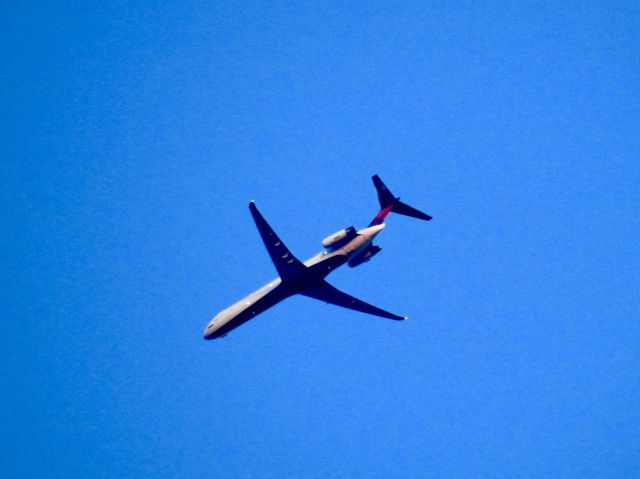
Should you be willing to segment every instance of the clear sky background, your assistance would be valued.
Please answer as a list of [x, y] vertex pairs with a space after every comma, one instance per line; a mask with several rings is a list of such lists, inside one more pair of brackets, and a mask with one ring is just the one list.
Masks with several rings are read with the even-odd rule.
[[[9, 478], [398, 477], [640, 478], [640, 91], [640, 4], [636, 2], [517, 2], [188, 2], [112, 2], [3, 5], [0, 17], [0, 71], [2, 204], [2, 351], [0, 411], [0, 476]], [[322, 237], [350, 225], [365, 226], [379, 209], [370, 177], [376, 173], [406, 202], [435, 216], [430, 223], [392, 215], [377, 242], [384, 250], [368, 264], [332, 273], [330, 283], [369, 302], [411, 318], [400, 324], [299, 297], [291, 298], [218, 341], [204, 342], [201, 332], [213, 315], [276, 276], [246, 207], [252, 198], [299, 259], [318, 252]]]

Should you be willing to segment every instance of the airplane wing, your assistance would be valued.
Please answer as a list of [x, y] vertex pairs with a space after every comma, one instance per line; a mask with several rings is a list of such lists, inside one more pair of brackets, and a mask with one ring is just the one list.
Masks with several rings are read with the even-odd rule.
[[252, 201], [249, 205], [250, 211], [267, 250], [282, 280], [294, 280], [300, 277], [306, 268], [290, 251], [284, 244], [267, 222]]
[[300, 294], [342, 307], [373, 315], [395, 320], [403, 320], [407, 318], [399, 316], [376, 307], [349, 295], [337, 289], [323, 280], [318, 284], [299, 293]]

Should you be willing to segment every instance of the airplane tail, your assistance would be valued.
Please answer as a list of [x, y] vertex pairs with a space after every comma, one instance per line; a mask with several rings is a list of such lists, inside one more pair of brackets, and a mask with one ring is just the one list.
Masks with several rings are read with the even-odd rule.
[[372, 178], [374, 185], [376, 189], [381, 209], [371, 222], [369, 226], [381, 224], [385, 221], [387, 216], [391, 212], [420, 219], [427, 221], [432, 220], [431, 216], [416, 209], [400, 201], [400, 197], [394, 197], [393, 195], [379, 177], [378, 175], [374, 175]]

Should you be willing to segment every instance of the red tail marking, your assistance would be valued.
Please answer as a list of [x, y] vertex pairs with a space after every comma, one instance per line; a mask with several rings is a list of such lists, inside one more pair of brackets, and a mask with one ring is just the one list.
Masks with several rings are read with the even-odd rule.
[[374, 218], [369, 225], [370, 226], [378, 225], [384, 223], [384, 222], [391, 211], [394, 205], [390, 205], [380, 210], [379, 212]]

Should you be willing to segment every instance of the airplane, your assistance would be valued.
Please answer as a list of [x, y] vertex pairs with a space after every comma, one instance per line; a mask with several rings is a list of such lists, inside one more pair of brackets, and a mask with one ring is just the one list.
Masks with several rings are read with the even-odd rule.
[[403, 320], [407, 318], [386, 311], [349, 295], [330, 285], [325, 279], [332, 271], [346, 263], [352, 268], [367, 262], [382, 250], [371, 242], [384, 229], [386, 218], [391, 212], [427, 221], [432, 217], [402, 202], [390, 192], [377, 174], [371, 178], [376, 189], [381, 209], [367, 227], [358, 231], [352, 226], [341, 230], [329, 236], [322, 241], [324, 250], [304, 262], [299, 261], [284, 244], [259, 211], [253, 201], [248, 205], [251, 214], [270, 257], [278, 273], [279, 277], [217, 314], [210, 322], [204, 331], [204, 339], [210, 340], [226, 336], [230, 332], [288, 297], [299, 294], [335, 305], [373, 315], [394, 320]]

